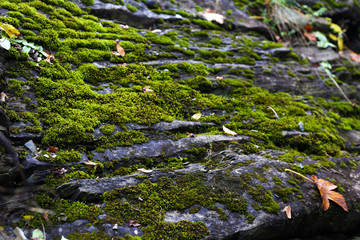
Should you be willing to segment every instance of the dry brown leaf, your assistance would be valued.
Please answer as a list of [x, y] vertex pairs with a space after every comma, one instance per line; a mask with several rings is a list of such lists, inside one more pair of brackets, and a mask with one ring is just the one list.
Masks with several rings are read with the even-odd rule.
[[120, 46], [119, 41], [119, 39], [116, 39], [116, 46], [117, 52], [120, 56], [124, 57], [125, 56], [125, 52], [124, 48]]
[[203, 13], [201, 13], [204, 18], [208, 21], [215, 21], [220, 24], [223, 24], [225, 19], [225, 16], [222, 15], [217, 13], [212, 12], [210, 9], [206, 9]]
[[333, 191], [337, 186], [328, 181], [322, 179], [318, 179], [315, 175], [312, 175], [312, 179], [316, 185], [320, 192], [323, 201], [322, 203], [322, 207], [325, 212], [330, 206], [330, 204], [329, 199], [333, 201], [343, 208], [345, 211], [349, 211], [348, 210], [345, 199], [344, 198], [340, 193]]
[[237, 134], [237, 133], [227, 128], [223, 125], [222, 128], [223, 126], [223, 131], [228, 134], [234, 136], [238, 135]]
[[187, 132], [188, 137], [195, 137], [195, 135], [196, 134], [192, 133]]
[[1, 92], [1, 102], [6, 102], [6, 99], [9, 97], [5, 94], [7, 93]]
[[49, 53], [47, 57], [44, 61], [52, 65], [53, 63], [50, 61], [55, 60], [54, 54], [52, 52], [50, 55]]
[[47, 152], [54, 153], [59, 150], [57, 149], [59, 148], [52, 146], [50, 146], [47, 150]]
[[291, 206], [288, 205], [287, 207], [286, 205], [282, 211], [283, 212], [285, 212], [287, 217], [287, 218], [291, 219]]
[[308, 39], [310, 40], [308, 41], [313, 41], [311, 42], [317, 41], [316, 37], [314, 33], [310, 33], [306, 31], [302, 34]]
[[99, 165], [100, 164], [90, 161], [91, 160], [88, 160], [81, 162], [86, 165], [93, 166], [94, 166], [95, 170]]
[[202, 114], [201, 113], [198, 113], [194, 114], [191, 118], [195, 120], [199, 120], [201, 118]]
[[141, 225], [141, 224], [133, 220], [129, 220], [128, 222], [128, 226], [131, 227], [131, 226], [136, 227], [142, 226]]
[[150, 90], [150, 86], [147, 86], [142, 89], [142, 90], [144, 93], [149, 92], [154, 92], [151, 88]]
[[360, 63], [360, 54], [358, 54], [352, 51], [350, 51], [350, 58], [354, 61], [358, 63]]

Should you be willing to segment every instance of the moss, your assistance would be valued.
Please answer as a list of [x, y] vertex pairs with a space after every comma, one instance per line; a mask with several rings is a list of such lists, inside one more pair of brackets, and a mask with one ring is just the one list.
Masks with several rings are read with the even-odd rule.
[[90, 232], [78, 233], [71, 233], [67, 235], [66, 236], [67, 239], [72, 240], [96, 240], [100, 239], [109, 240], [132, 240], [139, 240], [142, 238], [138, 237], [128, 237], [124, 238], [120, 237], [109, 237], [105, 232], [99, 231], [95, 231], [95, 232], [88, 233]]
[[[161, 234], [162, 230], [158, 224], [154, 224], [153, 217], [156, 216], [157, 222], [163, 223], [164, 211], [173, 210], [183, 211], [193, 206], [197, 208], [203, 206], [216, 211], [223, 215], [222, 211], [214, 206], [215, 202], [223, 203], [230, 211], [242, 213], [246, 213], [247, 203], [244, 197], [236, 196], [232, 193], [228, 193], [221, 191], [208, 191], [213, 186], [209, 186], [204, 183], [204, 176], [200, 173], [194, 173], [176, 177], [176, 179], [161, 177], [156, 184], [147, 180], [136, 186], [129, 187], [120, 189], [105, 193], [104, 195], [106, 203], [106, 210], [110, 217], [122, 222], [126, 222], [129, 220], [135, 220], [144, 226], [145, 236], [158, 236], [165, 237]], [[187, 223], [196, 228], [199, 223], [189, 223]], [[126, 202], [119, 201], [122, 197], [126, 197]], [[193, 231], [189, 229], [188, 234], [192, 234]], [[207, 235], [207, 229], [203, 230]]]
[[186, 220], [182, 220], [176, 223], [162, 222], [156, 226], [148, 226], [144, 228], [145, 233], [144, 238], [153, 239], [172, 239], [168, 236], [176, 236], [176, 239], [181, 239], [185, 240], [190, 239], [201, 239], [210, 234], [210, 232], [207, 227], [203, 222], [191, 222]]
[[185, 82], [188, 86], [194, 89], [197, 89], [201, 91], [205, 91], [212, 87], [212, 83], [209, 80], [202, 76], [195, 76], [197, 77], [187, 79]]
[[126, 4], [127, 9], [134, 13], [137, 12], [138, 9], [136, 7], [129, 4]]
[[115, 130], [115, 126], [113, 125], [105, 125], [103, 126], [102, 126], [99, 128], [102, 133], [106, 135], [111, 135]]
[[86, 5], [91, 6], [94, 4], [94, 0], [82, 0], [80, 1]]

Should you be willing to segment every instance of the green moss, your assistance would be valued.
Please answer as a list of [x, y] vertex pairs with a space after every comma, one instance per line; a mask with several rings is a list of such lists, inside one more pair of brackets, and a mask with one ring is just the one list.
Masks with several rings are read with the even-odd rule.
[[136, 7], [129, 4], [126, 4], [127, 9], [134, 13], [137, 12], [138, 9]]
[[91, 6], [94, 4], [94, 0], [82, 0], [80, 1], [86, 5]]
[[106, 135], [111, 135], [115, 130], [115, 126], [113, 125], [105, 125], [103, 126], [102, 126], [99, 128], [102, 133]]

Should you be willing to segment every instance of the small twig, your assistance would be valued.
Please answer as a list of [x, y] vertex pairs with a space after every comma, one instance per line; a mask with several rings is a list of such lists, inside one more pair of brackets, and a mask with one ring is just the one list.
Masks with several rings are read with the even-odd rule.
[[217, 8], [219, 3], [219, 0], [216, 0], [215, 6], [214, 9], [215, 14], [217, 12]]
[[285, 171], [288, 171], [298, 175], [306, 179], [315, 184], [316, 184], [314, 181], [301, 174], [290, 169], [285, 169]]
[[340, 92], [349, 103], [351, 103], [352, 106], [354, 106], [354, 103], [349, 100], [349, 99], [341, 88], [336, 81], [329, 73], [328, 71], [324, 71], [326, 72], [328, 76], [339, 90]]
[[279, 117], [277, 113], [276, 112], [272, 107], [268, 106], [268, 108], [272, 110], [274, 113], [276, 118], [279, 119]]
[[40, 219], [43, 231], [44, 240], [46, 240], [46, 235], [45, 228], [41, 219]]

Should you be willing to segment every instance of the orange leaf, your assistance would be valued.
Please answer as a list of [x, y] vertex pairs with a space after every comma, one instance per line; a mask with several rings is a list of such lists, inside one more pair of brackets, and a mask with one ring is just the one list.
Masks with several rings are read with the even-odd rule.
[[350, 51], [350, 58], [354, 61], [358, 63], [360, 63], [360, 55], [352, 51]]
[[322, 179], [318, 179], [315, 175], [311, 175], [314, 182], [319, 190], [323, 201], [322, 203], [322, 207], [325, 212], [330, 206], [330, 204], [329, 199], [333, 201], [343, 208], [346, 211], [348, 211], [347, 205], [345, 200], [343, 196], [337, 192], [333, 191], [331, 191], [338, 187], [337, 186], [328, 181]]
[[304, 33], [303, 33], [306, 38], [307, 38], [311, 41], [317, 41], [315, 34], [307, 32], [306, 30]]
[[305, 28], [306, 32], [310, 32], [313, 28], [313, 26], [306, 24], [305, 23]]
[[119, 43], [119, 41], [117, 38], [116, 42], [116, 46], [117, 52], [120, 56], [124, 57], [125, 56], [125, 52], [124, 48], [121, 47]]
[[59, 150], [58, 149], [58, 148], [54, 146], [50, 146], [47, 150], [47, 152], [54, 153]]
[[291, 219], [291, 206], [287, 205], [289, 206], [283, 207], [285, 208], [281, 211], [284, 212], [285, 212], [287, 216], [287, 218]]

